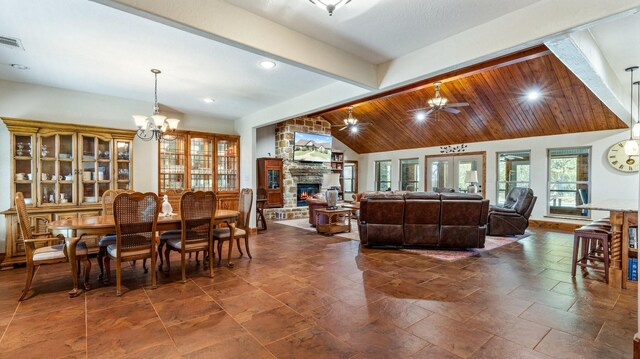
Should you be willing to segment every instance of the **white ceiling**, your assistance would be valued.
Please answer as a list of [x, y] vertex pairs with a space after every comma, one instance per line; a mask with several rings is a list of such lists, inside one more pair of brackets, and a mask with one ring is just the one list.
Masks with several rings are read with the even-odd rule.
[[[640, 12], [617, 20], [596, 25], [589, 29], [611, 67], [617, 76], [621, 83], [628, 87], [630, 82], [630, 74], [623, 69], [633, 66], [640, 66]], [[634, 81], [640, 80], [640, 71], [634, 71]], [[635, 97], [633, 101], [637, 101]]]
[[376, 64], [393, 59], [443, 39], [539, 1], [533, 0], [354, 0], [338, 10], [330, 17], [327, 12], [313, 5], [307, 0], [224, 0], [229, 3], [281, 24], [289, 28], [320, 40]]
[[[22, 39], [25, 51], [0, 46], [0, 79], [55, 87], [138, 100], [153, 101], [153, 76], [149, 70], [156, 67], [164, 72], [159, 75], [159, 103], [178, 111], [205, 115], [223, 119], [235, 119], [335, 82], [335, 80], [309, 71], [281, 63], [272, 71], [265, 71], [257, 66], [264, 57], [201, 37], [99, 4], [83, 0], [52, 1], [48, 0], [11, 1], [1, 0], [0, 35]], [[13, 63], [29, 66], [30, 70], [22, 71], [9, 67]], [[216, 99], [214, 105], [202, 102], [205, 97]]]

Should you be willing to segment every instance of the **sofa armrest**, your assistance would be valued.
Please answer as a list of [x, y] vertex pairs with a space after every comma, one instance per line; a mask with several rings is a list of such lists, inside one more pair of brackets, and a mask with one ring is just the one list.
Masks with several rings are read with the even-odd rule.
[[502, 217], [509, 217], [518, 218], [523, 217], [523, 216], [516, 212], [509, 212], [495, 211], [493, 212], [489, 212], [489, 217], [495, 216]]
[[497, 213], [514, 214], [518, 213], [513, 209], [509, 208], [505, 208], [501, 207], [491, 206], [490, 210], [490, 214], [492, 212]]

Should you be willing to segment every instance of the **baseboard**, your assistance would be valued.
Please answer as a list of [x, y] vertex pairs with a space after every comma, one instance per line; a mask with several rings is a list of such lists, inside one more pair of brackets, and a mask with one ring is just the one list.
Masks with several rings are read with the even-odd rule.
[[561, 231], [572, 232], [576, 229], [584, 225], [584, 224], [568, 222], [552, 221], [541, 220], [537, 220], [529, 219], [529, 226], [532, 227], [548, 229]]

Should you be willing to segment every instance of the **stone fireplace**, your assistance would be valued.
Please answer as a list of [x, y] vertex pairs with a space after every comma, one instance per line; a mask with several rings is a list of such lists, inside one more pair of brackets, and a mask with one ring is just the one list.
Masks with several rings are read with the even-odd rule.
[[321, 183], [297, 183], [297, 207], [302, 207], [307, 206], [306, 199], [320, 192]]
[[332, 172], [329, 164], [293, 161], [294, 136], [295, 132], [301, 132], [325, 135], [331, 135], [331, 126], [329, 122], [319, 117], [314, 118], [302, 117], [278, 123], [275, 130], [276, 151], [275, 156], [283, 159], [283, 190], [284, 204], [283, 208], [265, 210], [265, 217], [275, 219], [285, 219], [306, 218], [308, 214], [307, 203], [299, 198], [298, 185], [315, 184], [318, 192], [322, 191], [321, 185], [323, 181], [323, 174]]

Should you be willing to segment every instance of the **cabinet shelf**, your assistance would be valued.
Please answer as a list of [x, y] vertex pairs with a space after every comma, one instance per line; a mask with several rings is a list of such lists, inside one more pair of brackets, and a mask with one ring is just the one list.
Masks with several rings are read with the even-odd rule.
[[32, 157], [24, 156], [14, 156], [14, 159], [17, 160], [26, 161], [30, 161], [34, 159]]

